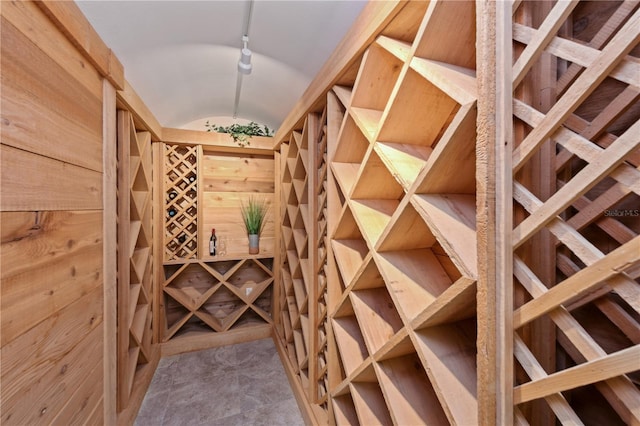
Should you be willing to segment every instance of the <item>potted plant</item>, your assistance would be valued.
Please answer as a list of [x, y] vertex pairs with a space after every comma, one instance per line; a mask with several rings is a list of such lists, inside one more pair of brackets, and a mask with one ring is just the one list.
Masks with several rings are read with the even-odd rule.
[[241, 212], [249, 240], [249, 254], [259, 254], [259, 237], [263, 229], [266, 222], [266, 215], [269, 209], [269, 205], [267, 200], [258, 198], [254, 196], [250, 196], [246, 202], [242, 201], [241, 204]]
[[205, 124], [208, 132], [229, 133], [233, 139], [241, 148], [251, 144], [249, 140], [251, 136], [272, 136], [274, 132], [265, 125], [261, 126], [257, 123], [252, 121], [245, 125], [237, 124], [233, 124], [229, 126], [219, 126], [215, 124], [210, 124], [208, 120]]

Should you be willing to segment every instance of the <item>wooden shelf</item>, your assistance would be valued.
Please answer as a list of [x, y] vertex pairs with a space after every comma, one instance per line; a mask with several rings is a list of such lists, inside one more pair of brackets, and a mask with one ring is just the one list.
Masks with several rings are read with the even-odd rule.
[[350, 285], [349, 284], [362, 264], [369, 250], [363, 239], [344, 239], [342, 240], [332, 240], [332, 246], [340, 272], [346, 285]]
[[413, 322], [413, 328], [418, 329], [450, 322], [454, 322], [472, 317], [476, 314], [476, 297], [477, 289], [475, 280], [465, 277], [461, 277], [439, 295], [433, 303], [425, 306], [424, 310], [420, 312]]
[[359, 424], [359, 421], [355, 409], [353, 399], [349, 393], [332, 398], [333, 399], [334, 415], [337, 426], [351, 426]]
[[370, 143], [374, 142], [378, 134], [383, 113], [382, 111], [373, 109], [356, 107], [352, 106], [350, 110], [350, 114], [360, 130], [367, 138]]
[[448, 289], [451, 284], [451, 280], [439, 262], [437, 258], [430, 249], [415, 249], [409, 250], [380, 253], [376, 258], [383, 276], [388, 284], [390, 292], [399, 310], [408, 320], [412, 320], [428, 306], [435, 301], [438, 296]]
[[477, 277], [477, 266], [476, 261], [477, 257], [476, 242], [476, 209], [475, 196], [461, 194], [433, 195], [413, 195], [412, 202], [417, 210], [425, 220], [440, 243], [456, 265], [462, 274], [474, 279]]
[[[356, 108], [364, 108], [374, 110], [382, 111], [385, 107], [400, 73], [404, 61], [393, 53], [400, 53], [400, 49], [396, 48], [401, 43], [395, 43], [387, 39], [382, 39], [382, 44], [378, 43], [374, 43], [364, 54], [358, 75], [354, 84], [353, 92], [350, 106], [352, 111]], [[391, 47], [392, 52], [386, 49], [387, 46]]]
[[435, 392], [418, 358], [415, 353], [390, 359], [375, 364], [377, 375], [394, 424], [401, 425], [443, 425], [448, 424], [447, 418], [440, 405]]
[[[448, 2], [444, 1], [437, 3], [426, 17], [414, 43], [415, 47], [415, 56], [431, 59], [469, 68], [475, 69], [476, 59], [476, 27], [475, 6], [474, 2]], [[455, 22], [455, 28], [452, 32], [451, 24]]]
[[443, 408], [451, 424], [477, 424], [476, 375], [476, 325], [474, 320], [458, 323], [427, 328], [415, 333], [415, 342], [418, 353], [425, 366]]
[[355, 371], [364, 361], [369, 356], [355, 316], [345, 316], [332, 319], [333, 330], [341, 358], [346, 374], [349, 375]]
[[[423, 170], [416, 179], [420, 183], [414, 192], [418, 193], [456, 193], [471, 194], [475, 193], [476, 152], [475, 151], [477, 106], [473, 104], [459, 109], [431, 154]], [[449, 161], [454, 157], [456, 161]]]
[[338, 137], [338, 140], [331, 163], [359, 163], [364, 159], [366, 154], [370, 147], [370, 143], [358, 126], [351, 115], [346, 115], [343, 120]]
[[351, 199], [388, 199], [399, 200], [404, 194], [403, 188], [393, 176], [375, 151], [370, 151], [363, 166], [359, 172], [356, 183], [351, 194]]
[[396, 200], [385, 200], [381, 199], [373, 200], [361, 199], [363, 200], [352, 200], [351, 207], [355, 218], [360, 225], [360, 229], [364, 231], [364, 236], [370, 246], [375, 246], [379, 238], [389, 223], [393, 214], [400, 203]]
[[433, 150], [431, 147], [427, 147], [416, 145], [387, 142], [376, 142], [374, 149], [394, 177], [399, 180], [404, 190], [408, 191], [415, 181], [420, 172], [427, 162]]
[[436, 239], [426, 223], [410, 202], [408, 202], [409, 198], [404, 198], [396, 210], [390, 221], [390, 223], [384, 231], [380, 238], [376, 248], [378, 252], [409, 250], [419, 248], [430, 248], [436, 243]]
[[353, 382], [350, 386], [352, 396], [359, 423], [363, 425], [391, 425], [392, 421], [385, 403], [381, 390], [377, 383], [373, 382]]
[[356, 163], [344, 163], [334, 162], [331, 166], [335, 177], [342, 190], [346, 194], [350, 194], [355, 184], [359, 169], [360, 169], [360, 164]]
[[351, 103], [352, 91], [351, 87], [336, 85], [332, 89], [335, 94], [344, 108], [347, 108]]
[[[184, 327], [194, 327], [190, 315], [183, 315], [188, 310], [202, 322], [197, 335], [202, 337], [203, 342], [208, 339], [204, 330], [220, 333], [228, 331], [234, 328], [250, 326], [252, 324], [263, 324], [272, 322], [269, 313], [254, 305], [268, 293], [273, 283], [272, 269], [273, 261], [263, 256], [253, 256], [243, 258], [227, 259], [188, 261], [182, 265], [170, 264], [164, 266], [167, 278], [163, 291], [168, 297], [165, 309], [166, 320], [169, 329], [165, 331], [164, 341], [167, 341], [175, 336], [182, 336], [186, 333], [194, 334]], [[248, 317], [247, 310], [251, 308], [255, 315], [241, 324], [237, 324], [240, 319]], [[270, 295], [266, 309], [270, 310]], [[178, 313], [177, 317], [172, 312]]]
[[370, 354], [374, 354], [392, 337], [403, 327], [402, 321], [397, 313], [393, 302], [386, 289], [383, 287], [377, 288], [350, 291], [351, 301], [361, 330], [367, 347]]

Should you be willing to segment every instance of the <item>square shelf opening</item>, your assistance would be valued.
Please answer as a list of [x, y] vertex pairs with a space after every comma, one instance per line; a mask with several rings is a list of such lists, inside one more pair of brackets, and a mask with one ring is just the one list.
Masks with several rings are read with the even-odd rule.
[[373, 43], [365, 53], [355, 82], [351, 102], [351, 107], [378, 110], [383, 111], [394, 87], [396, 81], [401, 71], [404, 62], [384, 47], [378, 43]]
[[433, 150], [431, 147], [401, 143], [385, 142], [377, 141], [374, 146], [375, 151], [379, 156], [391, 173], [400, 183], [405, 191], [408, 191], [415, 181], [420, 172], [427, 162]]
[[215, 325], [219, 324], [220, 329], [215, 331], [226, 331], [240, 316], [247, 308], [247, 305], [236, 295], [232, 291], [222, 285], [213, 295], [209, 297], [199, 310], [201, 318], [205, 315], [212, 320], [212, 328], [215, 329]]
[[362, 236], [351, 211], [346, 205], [345, 207], [335, 232], [331, 243], [335, 259], [340, 273], [346, 285], [349, 285], [360, 267], [369, 251], [366, 243]]
[[411, 199], [412, 204], [428, 225], [438, 241], [461, 273], [469, 278], [476, 279], [477, 275], [476, 219], [476, 201], [474, 195], [456, 194], [444, 194], [440, 195], [432, 194], [416, 194]]
[[350, 389], [358, 419], [360, 424], [365, 425], [391, 425], [393, 424], [381, 390], [378, 384], [375, 382], [351, 382]]
[[425, 424], [441, 425], [448, 424], [447, 418], [441, 407], [435, 392], [418, 357], [415, 352], [406, 355], [385, 360], [375, 365], [381, 388], [395, 424], [402, 425]]
[[333, 317], [332, 321], [334, 334], [341, 360], [347, 376], [351, 375], [365, 360], [369, 355], [361, 332], [350, 301], [346, 299]]
[[366, 159], [364, 164], [358, 174], [356, 183], [351, 194], [351, 198], [356, 199], [386, 199], [397, 200], [401, 199], [404, 194], [404, 190], [396, 178], [389, 170], [379, 156], [375, 151], [371, 151]]
[[366, 137], [359, 128], [351, 116], [347, 115], [344, 119], [341, 127], [336, 148], [331, 162], [348, 163], [360, 163], [364, 157], [370, 145]]
[[166, 341], [173, 336], [182, 325], [192, 316], [192, 312], [165, 292], [163, 298], [165, 313], [165, 328], [163, 338]]
[[[460, 105], [454, 98], [426, 79], [415, 70], [409, 69], [405, 75], [387, 111], [377, 139], [377, 141], [418, 145], [424, 147], [433, 147], [442, 135], [458, 110]], [[407, 117], [411, 117], [412, 125], [407, 127], [406, 123]]]
[[415, 333], [415, 341], [418, 354], [424, 365], [442, 406], [450, 422], [454, 424], [478, 424], [477, 413], [477, 374], [476, 359], [477, 355], [476, 342], [477, 338], [476, 321], [472, 319], [444, 325], [426, 328]]
[[[423, 170], [416, 178], [419, 182], [415, 191], [419, 194], [434, 193], [451, 193], [474, 194], [476, 190], [476, 153], [475, 149], [477, 136], [476, 131], [477, 104], [461, 106], [426, 162]], [[456, 161], [451, 161], [452, 157]]]
[[179, 273], [174, 274], [165, 286], [164, 291], [169, 294], [176, 300], [192, 311], [197, 309], [204, 301], [219, 285], [219, 280], [198, 264], [189, 264], [186, 268], [181, 269]]
[[355, 409], [354, 403], [350, 393], [348, 392], [333, 398], [333, 404], [335, 421], [337, 426], [349, 426], [358, 425], [359, 421]]
[[385, 287], [353, 290], [350, 294], [351, 301], [363, 336], [370, 354], [374, 354], [384, 346], [403, 326], [402, 320], [398, 315], [396, 311], [395, 305]]
[[431, 248], [436, 241], [435, 237], [424, 220], [418, 213], [411, 203], [405, 199], [390, 219], [389, 224], [382, 234], [376, 248], [379, 253], [389, 251], [408, 250], [422, 248]]
[[440, 260], [428, 247], [419, 249], [403, 250], [380, 253], [376, 258], [378, 265], [399, 312], [410, 322], [452, 285], [452, 281], [442, 265]]
[[[474, 1], [467, 0], [452, 2], [439, 2], [434, 5], [431, 13], [426, 14], [417, 35], [415, 56], [439, 61], [474, 69], [476, 64], [476, 10]], [[455, 31], [451, 31], [451, 25], [454, 21], [456, 24]]]

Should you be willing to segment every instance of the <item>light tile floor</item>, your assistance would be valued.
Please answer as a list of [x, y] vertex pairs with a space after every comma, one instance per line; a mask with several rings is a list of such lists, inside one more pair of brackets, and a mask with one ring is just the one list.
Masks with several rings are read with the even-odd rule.
[[161, 359], [135, 421], [135, 426], [168, 426], [215, 425], [226, 426], [243, 425], [285, 426], [305, 425], [302, 418], [273, 341], [269, 338], [256, 341], [177, 355]]

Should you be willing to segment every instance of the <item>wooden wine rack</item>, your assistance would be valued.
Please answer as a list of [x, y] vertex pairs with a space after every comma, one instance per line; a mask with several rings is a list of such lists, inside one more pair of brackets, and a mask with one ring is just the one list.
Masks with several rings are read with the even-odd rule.
[[310, 124], [307, 119], [302, 130], [293, 132], [282, 153], [282, 203], [285, 207], [282, 212], [282, 234], [283, 262], [281, 274], [282, 286], [280, 307], [281, 322], [283, 326], [283, 337], [290, 361], [306, 393], [310, 396], [309, 381], [310, 359], [312, 340], [314, 335], [313, 314], [309, 308], [313, 295], [311, 262], [316, 262], [310, 255], [310, 245], [314, 243], [315, 226], [310, 215], [313, 193], [313, 174], [309, 174], [308, 169], [314, 163], [309, 156], [309, 142]]
[[[462, 44], [475, 34], [460, 33], [446, 43], [456, 55], [428, 60], [429, 36], [452, 12], [468, 19], [460, 27], [472, 29], [475, 17], [472, 3], [444, 3], [423, 21], [413, 44], [382, 35], [365, 51], [354, 86], [333, 88], [345, 111], [330, 162], [338, 194], [332, 198], [344, 201], [330, 240], [340, 279], [334, 283], [339, 298], [330, 315], [342, 370], [331, 390], [336, 424], [477, 424], [476, 359], [475, 149], [476, 107], [475, 52]], [[406, 125], [406, 117], [411, 117], [412, 125]]]
[[[282, 222], [283, 244], [288, 255], [282, 282], [282, 338], [317, 418], [328, 414], [336, 424], [477, 424], [476, 365], [475, 141], [476, 137], [475, 12], [474, 2], [439, 2], [428, 15], [426, 3], [412, 3], [402, 12], [407, 28], [393, 28], [372, 42], [359, 61], [356, 78], [331, 88], [322, 110], [307, 114], [302, 128], [294, 129], [281, 151], [286, 161], [282, 168], [284, 214]], [[447, 50], [434, 55], [431, 36], [448, 33], [441, 26], [453, 15], [464, 29], [446, 41]], [[296, 327], [303, 329], [307, 314], [314, 317], [309, 346], [296, 345]], [[311, 179], [311, 200], [300, 198], [302, 183]], [[314, 259], [315, 265], [306, 273], [302, 255]], [[297, 217], [308, 208], [312, 224]], [[297, 286], [307, 291], [296, 298], [296, 278], [304, 280]], [[296, 236], [296, 229], [304, 230], [311, 243]], [[422, 22], [409, 23], [417, 16], [425, 16]], [[305, 164], [299, 158], [301, 153], [310, 156]], [[315, 171], [298, 165], [315, 164]]]
[[327, 233], [328, 221], [327, 198], [327, 175], [328, 171], [327, 150], [327, 108], [325, 107], [318, 122], [316, 141], [316, 161], [317, 177], [315, 181], [314, 199], [315, 203], [311, 211], [315, 213], [317, 230], [314, 251], [317, 257], [317, 261], [315, 265], [315, 280], [313, 284], [315, 288], [313, 309], [315, 308], [316, 317], [314, 322], [315, 326], [314, 347], [314, 368], [311, 372], [315, 385], [313, 398], [319, 405], [324, 412], [328, 411], [328, 397], [329, 393], [328, 372], [328, 317], [327, 313], [328, 303], [327, 281], [328, 273], [328, 264], [327, 260], [329, 243]]
[[[288, 349], [292, 363], [300, 358], [287, 320], [297, 321], [301, 305], [313, 320], [312, 335], [323, 320], [322, 281], [327, 279], [327, 345], [313, 339], [309, 355], [309, 388], [302, 368], [295, 366], [305, 391], [308, 418], [339, 425], [372, 424], [634, 424], [640, 421], [638, 381], [638, 301], [639, 205], [638, 176], [638, 26], [640, 15], [638, 2], [515, 2], [431, 1], [389, 6], [385, 20], [350, 34], [360, 44], [343, 49], [327, 63], [341, 66], [341, 72], [318, 77], [278, 134], [283, 156], [294, 166], [299, 154], [298, 139], [309, 127], [309, 117], [326, 117], [328, 173], [323, 183], [321, 136], [307, 148], [319, 172], [296, 175], [296, 168], [283, 166], [283, 246], [297, 254], [294, 214], [304, 209], [293, 182], [317, 177], [309, 213], [314, 222], [305, 254], [317, 262], [311, 274], [316, 280], [306, 306], [296, 303], [294, 280], [282, 279], [283, 303], [282, 351]], [[328, 377], [328, 411], [320, 383]], [[299, 257], [289, 257], [289, 271], [299, 267]], [[323, 219], [327, 220], [328, 244], [322, 242]]]
[[196, 261], [173, 265], [165, 265], [164, 304], [166, 315], [166, 328], [164, 334], [164, 342], [176, 337], [229, 331], [258, 323], [271, 324], [271, 300], [273, 276], [273, 259], [252, 257], [246, 259], [211, 261]]
[[[260, 254], [248, 255], [248, 240], [241, 216], [240, 204], [251, 195], [258, 194], [272, 206], [274, 193], [274, 158], [272, 149], [257, 147], [230, 152], [224, 143], [229, 136], [173, 129], [166, 133], [174, 139], [159, 144], [163, 165], [164, 187], [159, 191], [164, 199], [165, 231], [164, 261], [159, 273], [162, 290], [159, 300], [162, 313], [159, 338], [163, 343], [163, 354], [172, 354], [265, 337], [271, 335], [275, 251], [272, 213], [268, 213], [260, 241]], [[207, 248], [212, 227], [216, 229], [218, 240], [218, 252], [212, 256]], [[172, 217], [167, 214], [172, 208], [176, 212]]]
[[[537, 424], [640, 424], [638, 373], [640, 354], [640, 291], [638, 265], [640, 257], [640, 135], [638, 46], [640, 22], [640, 8], [637, 2], [602, 3], [586, 2], [559, 3], [555, 4], [513, 6], [513, 32], [506, 40], [513, 45], [513, 65], [506, 77], [511, 91], [513, 139], [507, 148], [509, 180], [508, 202], [513, 202], [513, 217], [507, 240], [513, 261], [513, 305], [505, 305], [513, 321], [507, 331], [513, 338], [515, 369], [513, 400], [515, 422]], [[588, 27], [576, 25], [585, 16], [600, 17]], [[578, 60], [577, 53], [590, 53]], [[546, 68], [545, 63], [559, 64]]]
[[137, 132], [131, 114], [126, 111], [118, 111], [117, 121], [118, 135], [119, 192], [118, 197], [118, 244], [119, 248], [118, 289], [118, 405], [120, 411], [128, 406], [137, 378], [146, 373], [145, 369], [149, 368], [153, 355], [151, 351], [152, 338], [155, 327], [152, 322], [153, 317], [152, 308], [155, 289], [153, 284], [152, 227], [152, 168], [151, 137], [149, 132]]
[[198, 208], [197, 185], [198, 180], [197, 165], [197, 146], [165, 144], [165, 171], [164, 175], [165, 181], [165, 231], [165, 250], [164, 257], [165, 261], [180, 259], [192, 259], [198, 257], [197, 212]]

